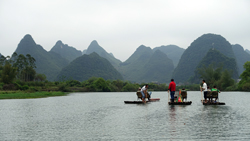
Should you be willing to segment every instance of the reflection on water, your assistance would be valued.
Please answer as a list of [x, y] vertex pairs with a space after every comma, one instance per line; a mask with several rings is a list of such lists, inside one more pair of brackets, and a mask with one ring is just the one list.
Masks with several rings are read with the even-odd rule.
[[[135, 93], [74, 93], [67, 96], [36, 99], [12, 100], [0, 100], [0, 108], [1, 124], [0, 129], [0, 140], [91, 140], [149, 140], [226, 140], [250, 140], [250, 123], [249, 102], [246, 100], [250, 98], [249, 93], [239, 92], [225, 92], [220, 94], [220, 100], [227, 104], [224, 106], [203, 106], [200, 102], [200, 92], [188, 92], [189, 98], [192, 102], [192, 105], [167, 105], [167, 92], [154, 92], [151, 97], [162, 98], [159, 102], [138, 105], [134, 104], [124, 104], [123, 100], [129, 100], [133, 101], [137, 99]], [[239, 95], [245, 99], [238, 99]]]

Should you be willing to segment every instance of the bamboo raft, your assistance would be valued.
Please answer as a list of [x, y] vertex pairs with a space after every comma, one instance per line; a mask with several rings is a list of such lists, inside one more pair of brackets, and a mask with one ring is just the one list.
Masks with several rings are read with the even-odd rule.
[[206, 103], [203, 101], [201, 101], [203, 105], [225, 105], [225, 103], [223, 102], [212, 102], [214, 101], [210, 102], [209, 101]]
[[[139, 101], [124, 101], [125, 104], [143, 104], [145, 103], [140, 100], [142, 97], [141, 92], [139, 91], [137, 92], [136, 93], [138, 100]], [[146, 103], [151, 102], [155, 102], [160, 100], [160, 98], [150, 98], [150, 93], [149, 95], [148, 93], [146, 99], [147, 97], [148, 101], [146, 101]]]
[[189, 101], [185, 102], [168, 102], [169, 105], [191, 105], [192, 103], [192, 101]]
[[[183, 90], [180, 90], [179, 93], [179, 95], [175, 95], [175, 97], [174, 101], [179, 101], [177, 100], [179, 97], [183, 100], [184, 99], [187, 99], [187, 91]], [[186, 102], [183, 101], [181, 102], [168, 102], [169, 105], [191, 105], [192, 103], [192, 101], [184, 101]]]

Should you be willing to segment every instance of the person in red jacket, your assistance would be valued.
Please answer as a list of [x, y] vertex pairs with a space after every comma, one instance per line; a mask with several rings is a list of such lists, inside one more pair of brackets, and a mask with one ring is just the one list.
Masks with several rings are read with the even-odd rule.
[[168, 93], [170, 90], [171, 102], [174, 102], [174, 97], [175, 93], [176, 85], [173, 78], [172, 80], [171, 78], [171, 81], [168, 88]]

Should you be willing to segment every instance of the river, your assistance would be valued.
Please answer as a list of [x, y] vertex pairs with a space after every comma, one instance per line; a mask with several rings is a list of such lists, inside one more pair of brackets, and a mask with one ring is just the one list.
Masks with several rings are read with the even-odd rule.
[[136, 141], [169, 140], [188, 140], [192, 141], [209, 140], [250, 140], [250, 92], [221, 92], [218, 100], [227, 104], [222, 106], [210, 106], [212, 105], [203, 106], [200, 101], [201, 99], [201, 92], [197, 91], [188, 91], [188, 101], [192, 101], [192, 105], [182, 106], [179, 105], [171, 106], [167, 104], [168, 96], [166, 92], [152, 92], [152, 98], [160, 98], [160, 102], [153, 102], [145, 104], [124, 104], [124, 102], [129, 100], [133, 101], [137, 99], [135, 92], [99, 93], [72, 93], [66, 96], [35, 99], [0, 100], [0, 140], [9, 141], [17, 140], [20, 141], [32, 140], [37, 141], [55, 141], [59, 140], [66, 141], [86, 141], [90, 140], [125, 141], [131, 140]]

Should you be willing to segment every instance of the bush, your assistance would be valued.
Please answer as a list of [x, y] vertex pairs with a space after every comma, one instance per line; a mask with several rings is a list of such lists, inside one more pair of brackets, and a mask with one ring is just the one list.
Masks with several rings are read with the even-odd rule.
[[245, 91], [250, 91], [250, 83], [246, 83], [242, 86], [242, 90]]
[[64, 92], [71, 92], [71, 91], [67, 86], [67, 84], [63, 83], [59, 85], [58, 90]]
[[71, 87], [77, 86], [81, 86], [81, 82], [80, 82], [76, 80], [71, 80], [67, 82], [67, 86], [68, 85]]
[[3, 90], [15, 90], [15, 85], [13, 84], [7, 84], [3, 85]]

